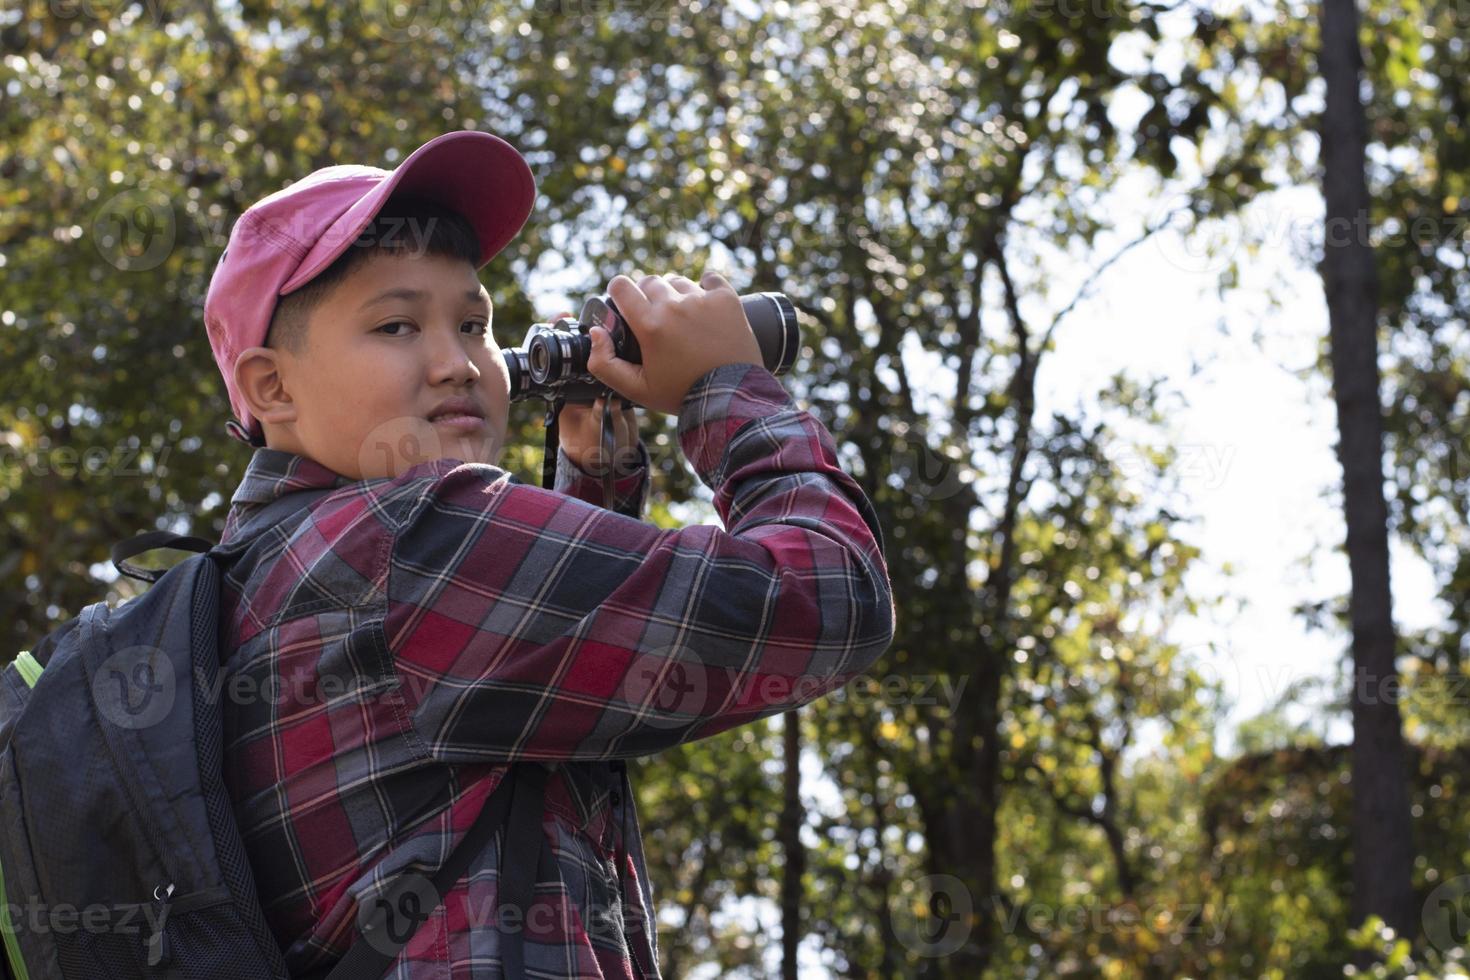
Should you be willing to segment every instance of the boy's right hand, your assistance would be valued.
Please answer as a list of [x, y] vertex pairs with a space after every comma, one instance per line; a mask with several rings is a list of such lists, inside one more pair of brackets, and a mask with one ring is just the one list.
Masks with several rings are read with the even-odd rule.
[[680, 275], [645, 276], [636, 282], [619, 274], [609, 282], [608, 292], [637, 339], [643, 363], [636, 364], [614, 356], [611, 338], [601, 326], [590, 330], [592, 346], [587, 365], [591, 374], [625, 397], [645, 407], [675, 415], [694, 382], [713, 369], [728, 364], [763, 364], [761, 352], [734, 288], [718, 273], [706, 273], [698, 284]]

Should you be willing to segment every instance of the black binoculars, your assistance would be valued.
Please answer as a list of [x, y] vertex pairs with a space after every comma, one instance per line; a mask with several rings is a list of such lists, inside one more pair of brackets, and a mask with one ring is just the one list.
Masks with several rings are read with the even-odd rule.
[[[609, 389], [586, 370], [591, 347], [590, 327], [602, 326], [609, 332], [617, 357], [641, 364], [641, 353], [637, 339], [607, 293], [587, 299], [578, 318], [563, 317], [551, 323], [535, 323], [529, 329], [522, 346], [503, 350], [510, 378], [510, 395], [512, 402], [533, 397], [571, 402], [592, 402]], [[780, 375], [790, 368], [801, 345], [795, 307], [787, 296], [777, 291], [740, 295], [742, 307], [760, 348], [764, 365], [773, 374]]]

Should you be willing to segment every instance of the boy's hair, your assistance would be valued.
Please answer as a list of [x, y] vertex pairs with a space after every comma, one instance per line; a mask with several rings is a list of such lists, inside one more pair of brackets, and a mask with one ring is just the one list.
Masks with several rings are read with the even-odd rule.
[[373, 221], [335, 261], [305, 285], [278, 300], [267, 331], [264, 346], [300, 356], [306, 347], [308, 321], [311, 313], [350, 272], [375, 255], [427, 255], [465, 260], [477, 267], [479, 263], [480, 244], [472, 226], [458, 211], [404, 193], [390, 197]]

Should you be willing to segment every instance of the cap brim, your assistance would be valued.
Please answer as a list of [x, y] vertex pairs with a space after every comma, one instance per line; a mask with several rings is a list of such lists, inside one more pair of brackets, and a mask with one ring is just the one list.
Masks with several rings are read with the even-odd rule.
[[445, 206], [465, 216], [475, 230], [481, 246], [477, 269], [483, 267], [515, 237], [530, 215], [536, 195], [535, 179], [526, 161], [513, 146], [493, 134], [468, 130], [442, 134], [419, 147], [384, 180], [347, 210], [318, 240], [280, 290], [282, 296], [311, 280], [347, 250], [367, 227], [394, 193], [409, 193]]

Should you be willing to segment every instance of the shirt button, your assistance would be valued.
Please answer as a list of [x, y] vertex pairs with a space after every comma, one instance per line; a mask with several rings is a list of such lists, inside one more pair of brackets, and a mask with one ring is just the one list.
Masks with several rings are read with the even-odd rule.
[[610, 794], [610, 801], [612, 806], [616, 806], [620, 805], [622, 797], [620, 792], [614, 789]]

